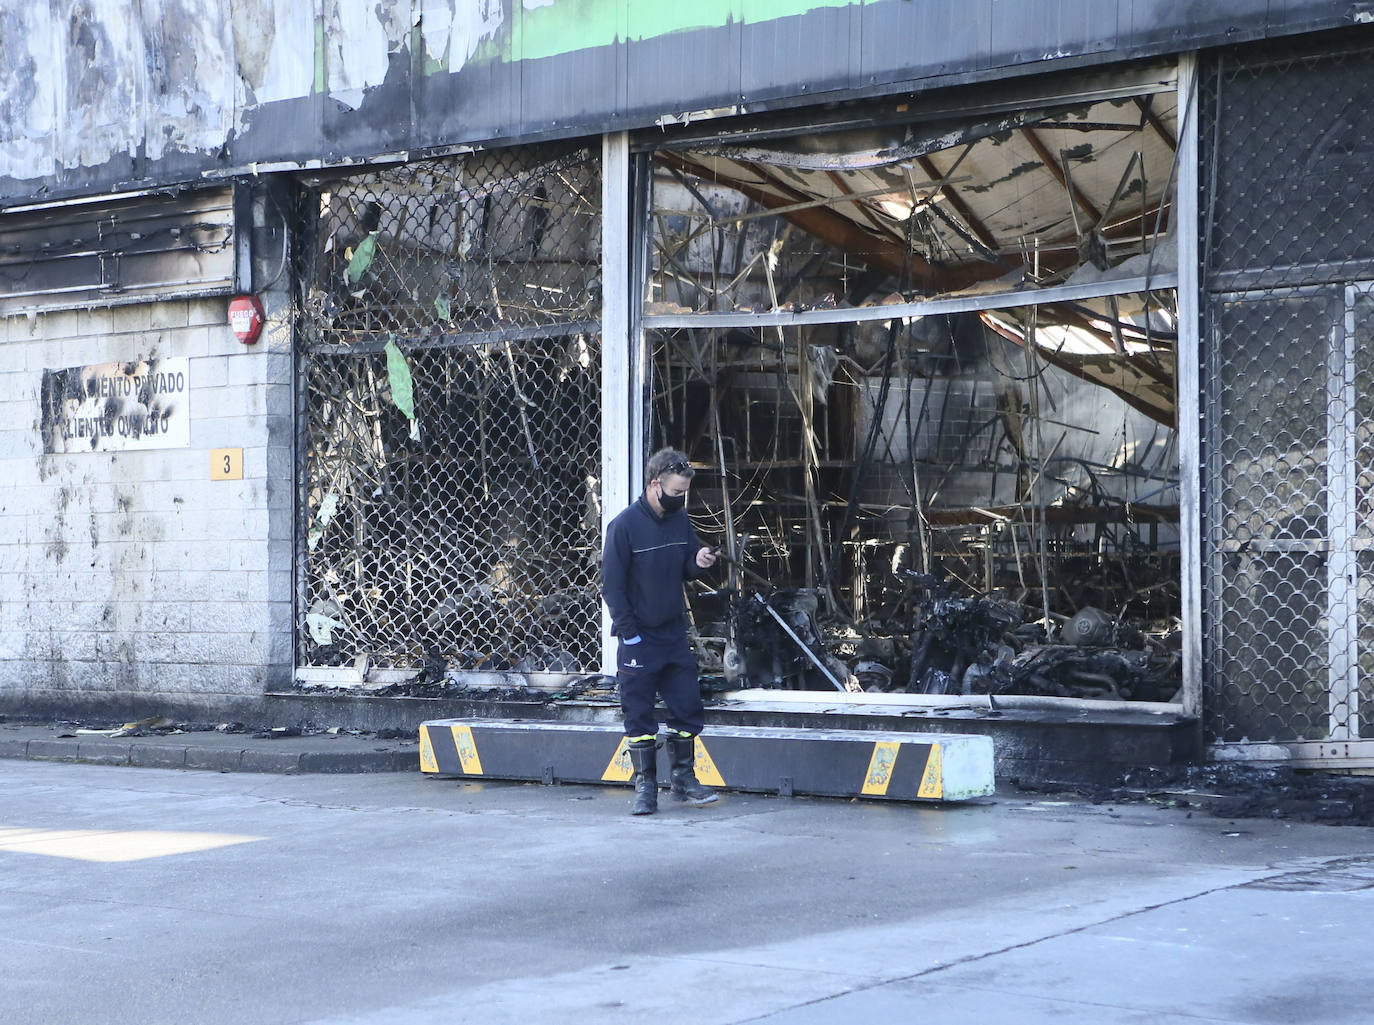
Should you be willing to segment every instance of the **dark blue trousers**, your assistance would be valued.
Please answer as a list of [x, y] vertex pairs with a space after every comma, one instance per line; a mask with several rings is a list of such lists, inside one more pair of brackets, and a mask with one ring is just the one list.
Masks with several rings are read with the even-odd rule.
[[626, 735], [631, 737], [657, 734], [658, 723], [654, 708], [656, 696], [660, 695], [667, 710], [667, 725], [672, 729], [697, 735], [704, 727], [704, 715], [700, 692], [697, 660], [689, 645], [683, 624], [678, 623], [655, 630], [643, 630], [639, 644], [627, 645], [622, 638], [618, 644], [617, 675]]

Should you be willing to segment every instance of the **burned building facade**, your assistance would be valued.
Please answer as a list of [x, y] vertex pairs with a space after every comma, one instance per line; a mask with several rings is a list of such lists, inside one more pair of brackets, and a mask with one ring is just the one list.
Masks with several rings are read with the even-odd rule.
[[[710, 14], [578, 1], [299, 5], [233, 0], [224, 19], [194, 0], [160, 0], [129, 21], [88, 6], [3, 14], [23, 43], [0, 67], [0, 312], [11, 353], [5, 460], [12, 470], [0, 700], [5, 711], [174, 709], [199, 718], [314, 708], [340, 690], [461, 700], [464, 691], [541, 690], [563, 716], [604, 716], [612, 643], [597, 592], [602, 524], [638, 492], [645, 453], [672, 444], [692, 457], [694, 526], [727, 557], [719, 578], [689, 593], [693, 632], [716, 713], [737, 722], [904, 721], [963, 731], [999, 720], [1101, 727], [1097, 744], [1050, 732], [1008, 735], [1005, 764], [1048, 773], [1199, 755], [1362, 766], [1374, 758], [1374, 634], [1366, 488], [1374, 471], [1365, 320], [1373, 284], [1362, 158], [1374, 136], [1361, 94], [1374, 50], [1362, 5], [1239, 3], [1220, 13], [1159, 3], [740, 3]], [[258, 295], [266, 333], [245, 345], [226, 321], [226, 296]], [[175, 396], [139, 390], [157, 372], [183, 384]]]

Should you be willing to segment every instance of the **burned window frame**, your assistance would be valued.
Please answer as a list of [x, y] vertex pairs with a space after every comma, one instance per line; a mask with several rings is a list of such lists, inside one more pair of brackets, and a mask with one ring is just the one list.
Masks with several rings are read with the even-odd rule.
[[[702, 332], [751, 331], [761, 334], [777, 331], [780, 341], [784, 330], [796, 330], [815, 325], [843, 323], [854, 311], [825, 310], [826, 300], [811, 304], [784, 305], [789, 297], [777, 295], [782, 288], [769, 277], [769, 295], [764, 297], [758, 312], [748, 309], [721, 313], [684, 309], [682, 305], [655, 301], [660, 297], [644, 292], [645, 304], [641, 324], [648, 337], [646, 352], [651, 352], [659, 342], [657, 337], [669, 332]], [[889, 298], [887, 311], [862, 308], [856, 319], [890, 320], [894, 316], [909, 319], [952, 313], [1028, 307], [1055, 302], [1067, 294], [1075, 298], [1091, 295], [1106, 296], [1113, 294], [1112, 285], [1082, 292], [1049, 285], [1042, 289], [1026, 290], [1010, 288], [993, 297], [962, 298], [922, 297], [909, 294]], [[1189, 151], [1189, 137], [1195, 130], [1193, 119], [1184, 114], [1196, 100], [1190, 86], [1192, 65], [1186, 61], [1172, 87], [1179, 116], [1176, 138], [1172, 140], [1176, 155], [1169, 170], [1170, 186], [1166, 189], [1176, 209], [1170, 211], [1170, 232], [1176, 238], [1164, 238], [1164, 244], [1185, 250], [1192, 222], [1182, 220], [1183, 228], [1176, 227], [1194, 205], [1185, 196], [1195, 181], [1195, 173], [1189, 168], [1179, 168], [1180, 162], [1186, 162]], [[1195, 369], [1184, 367], [1190, 360], [1191, 342], [1195, 339], [1196, 321], [1188, 325], [1183, 316], [1187, 303], [1180, 293], [1178, 300], [1176, 361], [1173, 371], [1176, 410], [1185, 421], [1192, 416], [1196, 397], [1183, 394], [1187, 379], [1195, 377]], [[1190, 581], [1194, 574], [1195, 546], [1185, 540], [1188, 524], [1196, 521], [1196, 508], [1184, 509], [1190, 503], [1181, 499], [1178, 514], [1180, 536], [1178, 562], [1175, 579], [1180, 592], [1177, 600], [1180, 618], [1187, 618], [1187, 607], [1193, 599], [1195, 587]], [[1190, 640], [1185, 639], [1176, 658], [1181, 685], [1170, 706], [1196, 715], [1197, 703], [1196, 661], [1190, 650]], [[1190, 275], [1171, 270], [1155, 271], [1147, 261], [1141, 279], [1135, 282], [1136, 289], [1150, 291], [1162, 286], [1187, 292]], [[804, 651], [807, 645], [794, 640], [798, 663], [809, 663], [808, 671], [814, 679], [830, 681], [806, 686], [843, 688], [836, 678], [843, 679], [839, 671], [825, 672], [825, 653], [819, 659]], [[1196, 465], [1196, 458], [1184, 449], [1194, 442], [1192, 432], [1180, 431], [1175, 437], [1178, 453], [1176, 474], [1179, 480], [1176, 484], [1186, 499], [1192, 492], [1180, 482], [1190, 465]], [[794, 195], [792, 203], [778, 203], [775, 198], [752, 194], [745, 188], [745, 195], [759, 206], [776, 208], [781, 212], [819, 205]], [[669, 157], [670, 171], [682, 183], [685, 171], [702, 169], [699, 165], [694, 168], [675, 152], [682, 147], [674, 147], [674, 154]], [[646, 433], [646, 446], [667, 440], [654, 434], [652, 423]], [[712, 268], [725, 279], [738, 272], [738, 267]], [[738, 660], [739, 654], [728, 649], [715, 665], [722, 666], [732, 656]], [[974, 235], [969, 248], [977, 247], [977, 229], [969, 228], [963, 234]], [[1071, 197], [1075, 194], [1072, 182], [1060, 181]], [[799, 616], [795, 625], [808, 628], [807, 616]], [[713, 238], [713, 256], [717, 256], [724, 246], [717, 246]], [[712, 416], [719, 417], [715, 401], [711, 399]], [[693, 142], [698, 143], [708, 135], [699, 131]], [[708, 179], [698, 178], [694, 180], [700, 189]], [[1004, 112], [1015, 109], [1013, 103], [999, 108]], [[645, 274], [639, 281], [642, 286], [649, 284]], [[1184, 623], [1184, 632], [1192, 632], [1193, 626]], [[1014, 115], [1008, 118], [1008, 124], [1018, 121]], [[734, 139], [721, 142], [722, 150]], [[709, 200], [702, 197], [702, 206], [709, 206]], [[759, 216], [746, 210], [744, 216]], [[775, 142], [781, 131], [768, 140]], [[1147, 121], [1150, 112], [1142, 108]], [[655, 148], [646, 144], [646, 151]]]

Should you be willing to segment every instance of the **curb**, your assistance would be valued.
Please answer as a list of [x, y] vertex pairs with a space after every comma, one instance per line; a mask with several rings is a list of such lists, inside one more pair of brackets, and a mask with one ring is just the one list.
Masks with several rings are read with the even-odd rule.
[[417, 750], [345, 751], [298, 751], [227, 747], [199, 747], [187, 745], [168, 745], [104, 740], [0, 738], [0, 758], [132, 767], [232, 772], [288, 774], [350, 774], [419, 771]]

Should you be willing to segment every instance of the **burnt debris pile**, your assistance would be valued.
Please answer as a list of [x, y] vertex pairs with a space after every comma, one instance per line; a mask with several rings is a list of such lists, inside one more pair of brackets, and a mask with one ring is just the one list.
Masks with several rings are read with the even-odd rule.
[[1143, 623], [1086, 606], [1070, 617], [1051, 615], [1048, 632], [1042, 614], [1014, 600], [977, 594], [959, 595], [949, 582], [911, 571], [901, 571], [908, 587], [889, 617], [847, 627], [820, 615], [820, 597], [814, 589], [788, 589], [734, 599], [725, 631], [733, 637], [724, 648], [722, 672], [733, 688], [860, 691], [936, 695], [1014, 694], [1087, 699], [1166, 702], [1174, 700], [1182, 684], [1178, 630], [1149, 628]]

